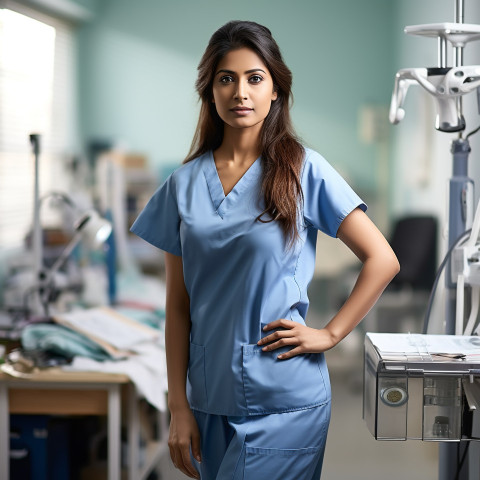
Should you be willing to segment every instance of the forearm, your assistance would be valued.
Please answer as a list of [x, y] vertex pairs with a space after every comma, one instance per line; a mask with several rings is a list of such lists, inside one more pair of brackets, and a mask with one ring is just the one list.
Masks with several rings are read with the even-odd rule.
[[398, 263], [394, 255], [388, 252], [384, 255], [380, 255], [366, 260], [358, 277], [354, 287], [350, 295], [338, 312], [327, 325], [325, 328], [328, 331], [332, 338], [333, 345], [335, 345], [351, 332], [355, 327], [367, 314], [374, 305], [386, 287], [398, 272]]
[[189, 349], [191, 322], [190, 317], [190, 300], [185, 285], [183, 274], [183, 263], [181, 257], [165, 252], [166, 286], [166, 314], [165, 337], [167, 364], [168, 392], [168, 403], [171, 412], [188, 406], [186, 395], [186, 380], [189, 357]]
[[170, 411], [188, 406], [186, 395], [186, 378], [188, 365], [189, 355], [190, 319], [187, 312], [167, 306], [166, 313], [165, 337], [167, 366], [168, 388], [168, 402]]

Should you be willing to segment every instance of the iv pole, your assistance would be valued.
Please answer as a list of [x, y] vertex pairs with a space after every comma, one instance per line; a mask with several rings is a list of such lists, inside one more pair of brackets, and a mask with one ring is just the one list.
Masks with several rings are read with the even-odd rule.
[[[468, 138], [463, 139], [460, 131], [458, 138], [452, 141], [451, 148], [453, 167], [452, 176], [449, 183], [448, 242], [449, 249], [457, 239], [469, 226], [468, 210], [473, 211], [474, 183], [468, 175], [468, 158], [471, 151]], [[442, 442], [439, 446], [439, 480], [451, 480], [455, 478], [459, 480], [479, 479], [477, 466], [477, 474], [471, 470], [476, 468], [468, 459], [473, 452], [467, 450], [468, 442], [457, 444]], [[453, 335], [459, 332], [455, 332], [456, 302], [456, 286], [452, 281], [449, 264], [445, 278], [446, 288], [445, 323], [445, 334]], [[464, 0], [455, 0], [455, 23], [464, 24]], [[438, 44], [440, 67], [446, 67], [446, 39], [439, 37]], [[455, 67], [463, 66], [463, 46], [454, 46], [453, 50]], [[459, 117], [463, 117], [463, 106], [462, 97], [458, 97], [457, 102]], [[457, 474], [462, 458], [466, 460]]]
[[[473, 209], [474, 183], [472, 179], [468, 177], [468, 157], [471, 150], [468, 139], [463, 139], [461, 131], [458, 138], [452, 141], [451, 150], [453, 157], [453, 167], [452, 176], [449, 182], [448, 244], [449, 249], [454, 242], [465, 230], [471, 226]], [[449, 268], [446, 277], [446, 284], [448, 293], [445, 322], [445, 333], [455, 335], [455, 285], [452, 281]], [[455, 24], [464, 24], [464, 0], [456, 0], [455, 11]], [[455, 46], [453, 50], [454, 56], [455, 67], [463, 66], [463, 46]], [[441, 67], [446, 67], [445, 38], [439, 38], [439, 59], [442, 63]], [[456, 99], [459, 116], [463, 118], [463, 100], [461, 96]]]

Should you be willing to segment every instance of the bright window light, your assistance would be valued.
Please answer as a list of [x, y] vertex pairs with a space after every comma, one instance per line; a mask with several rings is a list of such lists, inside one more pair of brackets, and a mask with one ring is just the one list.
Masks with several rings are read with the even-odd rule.
[[[17, 128], [13, 135], [20, 135], [22, 140], [27, 132], [44, 133], [50, 129], [52, 113], [52, 105], [55, 39], [55, 29], [41, 22], [7, 9], [0, 9], [0, 69], [2, 82], [0, 86], [0, 96], [2, 105], [0, 111], [2, 123], [14, 123]], [[17, 143], [13, 137], [6, 141]]]
[[[33, 158], [28, 138], [30, 133], [38, 133], [42, 135], [42, 163], [40, 183], [42, 191], [51, 186], [51, 182], [54, 151], [52, 147], [63, 130], [58, 130], [58, 125], [65, 124], [64, 108], [58, 109], [58, 102], [67, 91], [64, 61], [59, 56], [59, 34], [57, 28], [38, 19], [7, 9], [0, 9], [0, 248], [15, 248], [23, 245], [25, 236], [31, 227], [33, 211]], [[59, 175], [55, 175], [55, 182], [59, 182]]]

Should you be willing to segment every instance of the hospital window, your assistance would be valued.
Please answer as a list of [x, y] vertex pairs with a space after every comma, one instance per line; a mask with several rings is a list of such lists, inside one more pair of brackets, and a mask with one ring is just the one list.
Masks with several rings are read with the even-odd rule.
[[[0, 250], [14, 248], [23, 244], [25, 237], [31, 226], [33, 212], [34, 160], [29, 141], [29, 133], [41, 133], [40, 178], [40, 193], [53, 190], [64, 190], [66, 179], [65, 166], [78, 138], [76, 127], [77, 108], [75, 102], [75, 52], [73, 26], [65, 22], [10, 1], [11, 9], [0, 8]], [[43, 224], [49, 224], [49, 212], [45, 211], [42, 220]]]

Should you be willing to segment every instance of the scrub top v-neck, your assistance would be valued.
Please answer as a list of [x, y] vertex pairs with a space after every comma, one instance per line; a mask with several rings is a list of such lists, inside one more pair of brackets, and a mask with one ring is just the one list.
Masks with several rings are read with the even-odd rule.
[[276, 359], [282, 349], [265, 353], [255, 344], [264, 335], [263, 326], [281, 317], [304, 323], [309, 303], [307, 288], [313, 276], [317, 233], [319, 229], [334, 238], [343, 219], [358, 206], [364, 210], [366, 206], [336, 171], [317, 152], [306, 148], [301, 180], [304, 199], [298, 224], [299, 237], [292, 247], [288, 246], [278, 222], [261, 222], [256, 219], [265, 208], [261, 190], [262, 158], [255, 161], [226, 196], [211, 151], [179, 167], [155, 193], [132, 227], [133, 232], [158, 248], [182, 257], [185, 284], [190, 300], [191, 335], [187, 387], [187, 395], [192, 409], [220, 415], [242, 416], [292, 411], [322, 404], [330, 399], [328, 375], [323, 354], [300, 355], [284, 361]]
[[218, 214], [223, 218], [230, 206], [241, 200], [242, 193], [251, 186], [251, 182], [258, 178], [260, 168], [260, 158], [256, 159], [239, 179], [231, 190], [225, 196], [224, 188], [218, 174], [214, 158], [213, 153], [209, 152], [203, 164], [203, 170], [210, 194], [213, 205]]

